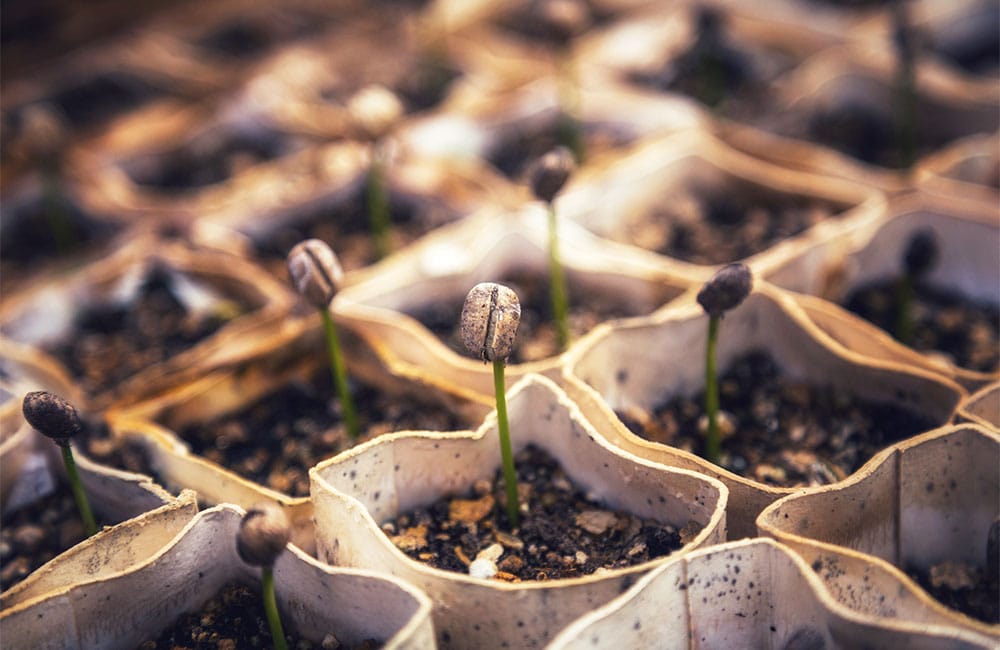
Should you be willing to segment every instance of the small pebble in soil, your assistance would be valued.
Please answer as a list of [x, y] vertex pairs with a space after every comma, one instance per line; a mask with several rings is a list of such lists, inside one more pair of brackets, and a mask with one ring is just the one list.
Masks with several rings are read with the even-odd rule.
[[[723, 452], [720, 465], [738, 474], [764, 483], [785, 487], [828, 484], [845, 478], [886, 446], [943, 424], [920, 414], [892, 404], [861, 399], [831, 387], [822, 387], [784, 378], [781, 369], [767, 351], [755, 350], [733, 360], [719, 381], [721, 404], [734, 423], [734, 433], [723, 441]], [[703, 452], [704, 437], [699, 422], [703, 413], [704, 392], [691, 396], [676, 396], [649, 412], [635, 409], [617, 414], [633, 432], [649, 440], [676, 447], [699, 454]]]
[[397, 547], [412, 558], [437, 568], [487, 578], [509, 581], [562, 579], [589, 575], [599, 570], [632, 566], [665, 556], [681, 548], [685, 540], [696, 531], [697, 525], [687, 521], [682, 532], [672, 526], [608, 508], [574, 486], [553, 457], [539, 447], [530, 445], [515, 455], [522, 509], [520, 527], [511, 531], [503, 504], [504, 494], [499, 469], [492, 481], [478, 481], [469, 494], [442, 498], [426, 507], [402, 514], [382, 526]]
[[[224, 586], [197, 611], [183, 614], [157, 637], [143, 642], [138, 646], [138, 650], [234, 650], [248, 648], [273, 648], [271, 636], [264, 612], [259, 586], [250, 587], [236, 582]], [[297, 650], [341, 649], [374, 650], [384, 644], [374, 640], [366, 640], [354, 645], [343, 645], [331, 633], [319, 644], [295, 636], [286, 632], [288, 647]]]

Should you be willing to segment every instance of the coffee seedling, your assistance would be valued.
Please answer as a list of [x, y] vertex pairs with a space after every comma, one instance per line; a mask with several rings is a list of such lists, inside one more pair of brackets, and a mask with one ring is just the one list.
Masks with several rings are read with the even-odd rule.
[[359, 434], [358, 419], [349, 388], [346, 369], [337, 331], [329, 307], [343, 279], [343, 271], [335, 254], [326, 243], [318, 239], [308, 239], [296, 245], [288, 255], [288, 269], [293, 283], [300, 294], [319, 311], [323, 319], [325, 335], [335, 387], [338, 392], [343, 414], [343, 420], [349, 436], [356, 439]]
[[88, 538], [97, 532], [97, 525], [77, 470], [71, 446], [71, 440], [81, 432], [82, 425], [76, 409], [67, 401], [51, 393], [44, 391], [35, 391], [25, 395], [22, 405], [22, 412], [27, 422], [37, 431], [50, 438], [60, 447], [70, 487], [85, 527]]
[[588, 3], [582, 0], [543, 0], [534, 4], [536, 15], [533, 19], [538, 20], [547, 35], [557, 45], [556, 58], [559, 114], [557, 125], [557, 141], [569, 149], [578, 163], [583, 163], [586, 154], [585, 145], [581, 126], [577, 117], [580, 103], [580, 90], [574, 63], [571, 41], [589, 28], [593, 19]]
[[519, 509], [517, 489], [517, 478], [514, 465], [505, 397], [505, 363], [512, 351], [521, 313], [520, 304], [516, 293], [506, 286], [488, 282], [475, 285], [468, 294], [464, 303], [460, 321], [460, 332], [463, 343], [470, 352], [483, 360], [492, 362], [493, 369], [498, 429], [506, 494], [506, 508], [511, 527], [516, 528], [519, 523]]
[[384, 140], [403, 115], [404, 107], [394, 93], [382, 86], [373, 85], [364, 88], [354, 95], [348, 103], [348, 112], [359, 136], [370, 142], [370, 160], [366, 183], [366, 195], [373, 243], [377, 257], [382, 258], [389, 254], [389, 228], [390, 224], [389, 201], [386, 186], [384, 163], [385, 151]]
[[576, 167], [572, 153], [565, 147], [557, 147], [535, 161], [530, 171], [530, 186], [535, 197], [546, 202], [548, 213], [548, 229], [550, 288], [550, 294], [559, 347], [564, 350], [569, 340], [568, 313], [568, 298], [564, 270], [561, 264], [559, 250], [557, 217], [554, 204], [554, 199]]
[[716, 369], [716, 352], [719, 322], [725, 313], [741, 304], [752, 290], [752, 276], [748, 267], [740, 262], [723, 266], [703, 287], [697, 295], [697, 300], [709, 317], [709, 325], [706, 348], [705, 380], [705, 409], [708, 422], [705, 446], [705, 457], [712, 462], [718, 464], [721, 453], [721, 437], [719, 427], [719, 393]]
[[936, 265], [938, 257], [938, 245], [935, 233], [930, 229], [923, 229], [915, 232], [910, 238], [903, 255], [903, 272], [897, 283], [895, 337], [906, 345], [912, 343], [914, 324], [914, 295], [916, 286]]
[[66, 142], [66, 130], [54, 108], [43, 104], [35, 104], [24, 109], [22, 116], [22, 128], [25, 152], [37, 167], [42, 183], [43, 212], [57, 252], [64, 253], [72, 249], [77, 242], [77, 234], [68, 211], [64, 183], [62, 155]]
[[261, 568], [261, 577], [263, 604], [272, 637], [275, 650], [287, 650], [287, 645], [276, 602], [273, 571], [274, 563], [284, 550], [291, 537], [291, 526], [283, 510], [276, 504], [269, 502], [263, 502], [253, 506], [244, 516], [240, 523], [237, 535], [237, 552], [241, 559], [247, 564]]

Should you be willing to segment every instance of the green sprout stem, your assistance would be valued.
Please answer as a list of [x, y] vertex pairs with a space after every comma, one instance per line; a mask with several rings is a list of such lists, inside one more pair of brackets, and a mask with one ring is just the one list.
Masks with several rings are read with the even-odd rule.
[[710, 316], [706, 349], [705, 384], [705, 409], [708, 422], [707, 426], [705, 446], [705, 456], [710, 462], [718, 464], [721, 453], [721, 444], [718, 420], [719, 404], [719, 395], [716, 371], [716, 349], [718, 336], [719, 316]]
[[337, 332], [333, 319], [328, 309], [322, 309], [321, 313], [323, 317], [324, 327], [334, 383], [338, 392], [343, 414], [343, 419], [350, 437], [356, 439], [359, 435], [359, 426], [356, 411], [350, 394], [345, 366]]
[[75, 501], [84, 523], [86, 533], [88, 537], [93, 536], [98, 530], [95, 519], [78, 473], [72, 450], [69, 444], [64, 445], [60, 445], [64, 464], [69, 480], [70, 487]]
[[579, 86], [572, 57], [568, 52], [559, 58], [559, 116], [557, 126], [557, 141], [571, 150], [578, 165], [584, 164], [586, 155], [586, 149], [581, 126], [578, 116], [581, 102]]
[[367, 198], [371, 232], [376, 255], [380, 260], [389, 254], [388, 230], [390, 221], [388, 196], [386, 190], [383, 166], [380, 160], [380, 154], [378, 142], [372, 144], [372, 157], [367, 176]]
[[568, 310], [568, 299], [566, 287], [565, 273], [560, 260], [556, 211], [553, 203], [548, 203], [549, 255], [550, 288], [553, 316], [556, 327], [558, 343], [560, 350], [565, 349], [569, 341]]
[[264, 608], [272, 637], [272, 640], [275, 650], [287, 650], [287, 645], [277, 606], [274, 585], [273, 567], [262, 567], [262, 592]]
[[898, 281], [896, 289], [896, 305], [895, 338], [899, 341], [908, 345], [912, 342], [914, 325], [913, 320], [914, 282], [911, 274], [904, 274]]
[[493, 359], [494, 382], [496, 399], [498, 431], [501, 447], [502, 465], [506, 494], [506, 508], [512, 529], [519, 525], [519, 510], [517, 486], [517, 477], [514, 464], [505, 396], [504, 359]]
[[70, 218], [64, 206], [61, 185], [61, 175], [58, 165], [53, 163], [44, 165], [42, 170], [43, 198], [43, 211], [51, 233], [57, 252], [64, 254], [70, 251], [74, 245], [75, 236]]

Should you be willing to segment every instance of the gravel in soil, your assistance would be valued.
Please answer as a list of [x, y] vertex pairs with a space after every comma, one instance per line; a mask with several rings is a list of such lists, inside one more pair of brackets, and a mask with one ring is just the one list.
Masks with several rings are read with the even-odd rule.
[[[253, 648], [273, 648], [273, 642], [262, 604], [262, 598], [259, 586], [250, 587], [239, 583], [228, 583], [197, 611], [183, 614], [154, 640], [148, 640], [139, 644], [138, 650], [235, 650]], [[375, 640], [368, 640], [353, 646], [342, 645], [332, 634], [328, 634], [320, 644], [296, 637], [286, 628], [284, 632], [289, 648], [293, 650], [333, 650], [338, 649], [375, 650], [384, 644]]]
[[35, 570], [64, 551], [86, 539], [85, 528], [70, 489], [61, 482], [51, 494], [4, 517], [0, 531], [0, 591], [6, 591], [23, 580]]
[[[719, 381], [720, 401], [724, 416], [721, 466], [737, 474], [766, 484], [785, 487], [824, 485], [843, 479], [858, 469], [876, 453], [889, 445], [940, 425], [929, 418], [891, 404], [861, 399], [831, 387], [817, 386], [783, 377], [782, 371], [767, 352], [756, 350], [735, 359]], [[692, 397], [674, 397], [651, 412], [635, 409], [617, 415], [633, 432], [649, 440], [704, 455], [703, 419], [704, 391]]]
[[124, 304], [105, 303], [86, 306], [76, 317], [72, 334], [47, 347], [47, 351], [59, 359], [90, 396], [112, 392], [121, 383], [145, 369], [168, 360], [194, 346], [217, 331], [229, 320], [249, 311], [249, 307], [232, 300], [218, 299], [212, 310], [200, 312], [190, 311], [178, 296], [171, 272], [154, 264], [147, 273], [135, 298]]
[[675, 527], [608, 508], [572, 483], [555, 459], [538, 447], [530, 445], [515, 455], [521, 511], [520, 526], [512, 531], [507, 517], [502, 476], [499, 468], [492, 481], [479, 480], [468, 494], [443, 498], [383, 524], [382, 528], [398, 548], [414, 559], [444, 570], [468, 574], [470, 562], [484, 558], [496, 564], [495, 579], [516, 582], [524, 580], [548, 580], [586, 576], [599, 570], [634, 566], [674, 552], [699, 531], [698, 526], [692, 522], [679, 532]]
[[652, 213], [639, 215], [623, 221], [620, 232], [612, 237], [621, 241], [694, 264], [711, 265], [735, 262], [756, 254], [829, 218], [835, 218], [846, 206], [808, 196], [781, 193], [745, 182], [727, 181], [724, 187], [691, 187], [664, 198]]
[[[923, 283], [916, 283], [913, 306], [913, 339], [904, 343], [919, 351], [942, 353], [958, 367], [983, 372], [996, 372], [1000, 366], [1000, 309], [997, 305], [979, 304], [965, 299], [959, 294]], [[858, 287], [844, 302], [846, 308], [890, 333], [894, 334], [899, 305], [897, 286], [898, 280], [894, 279]]]
[[[509, 363], [522, 363], [551, 358], [560, 353], [556, 329], [552, 317], [548, 274], [518, 272], [505, 275], [495, 282], [511, 287], [517, 294], [521, 307], [521, 317]], [[615, 319], [641, 315], [649, 312], [659, 304], [644, 309], [609, 291], [583, 291], [568, 277], [569, 295], [569, 328], [571, 341], [579, 338], [601, 323]], [[462, 342], [459, 329], [459, 322], [465, 299], [465, 295], [451, 300], [443, 300], [406, 310], [407, 314], [417, 320], [451, 349], [462, 356], [469, 356], [469, 352]], [[661, 297], [665, 303], [670, 297], [665, 293]]]
[[309, 496], [308, 470], [318, 462], [384, 433], [406, 430], [454, 431], [467, 428], [460, 418], [446, 409], [423, 403], [409, 397], [395, 396], [363, 384], [351, 384], [362, 433], [356, 441], [351, 439], [342, 420], [342, 411], [334, 389], [329, 369], [323, 367], [307, 382], [293, 382], [234, 413], [211, 421], [185, 427], [177, 433], [190, 447], [192, 452], [255, 482], [292, 496]]
[[937, 600], [949, 608], [957, 610], [971, 617], [992, 625], [1000, 624], [1000, 575], [994, 572], [992, 576], [983, 568], [960, 562], [947, 561], [930, 567], [908, 567], [907, 572], [925, 590]]

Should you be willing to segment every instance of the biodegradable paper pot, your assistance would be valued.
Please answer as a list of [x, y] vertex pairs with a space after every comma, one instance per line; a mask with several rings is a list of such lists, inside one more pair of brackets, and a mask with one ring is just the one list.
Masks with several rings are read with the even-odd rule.
[[985, 386], [968, 397], [959, 408], [957, 415], [959, 421], [964, 421], [995, 429], [1000, 429], [1000, 381]]
[[920, 187], [929, 192], [952, 197], [969, 197], [978, 198], [984, 201], [992, 201], [994, 205], [1000, 200], [1000, 133], [970, 136], [957, 141], [945, 149], [924, 158], [917, 170], [917, 180]]
[[[825, 112], [860, 108], [887, 119], [892, 115], [894, 56], [890, 48], [879, 43], [832, 48], [809, 59], [783, 80], [784, 89], [776, 99], [774, 110], [759, 123], [749, 127], [736, 123], [720, 124], [720, 135], [733, 146], [777, 163], [852, 180], [888, 191], [907, 189], [908, 180], [902, 171], [863, 161], [837, 149], [838, 141], [823, 145], [807, 142], [808, 120], [831, 125], [835, 119], [826, 117]], [[995, 133], [1000, 123], [995, 107], [1000, 99], [1000, 87], [963, 84], [948, 72], [922, 63], [917, 66], [917, 158], [941, 150], [952, 142], [977, 133]], [[875, 133], [886, 133], [880, 125]]]
[[[929, 228], [934, 232], [938, 245], [938, 260], [925, 280], [928, 285], [951, 291], [976, 302], [995, 305], [1000, 301], [995, 288], [1000, 284], [1000, 270], [996, 263], [996, 251], [1000, 249], [1000, 223], [996, 204], [919, 192], [891, 200], [887, 217], [875, 227], [857, 233], [852, 244], [836, 264], [828, 264], [825, 281], [801, 288], [804, 292], [819, 295], [833, 302], [844, 302], [853, 291], [863, 285], [896, 277], [900, 274], [903, 252], [914, 232]], [[861, 336], [849, 334], [856, 316], [843, 317], [842, 311], [818, 301], [807, 301], [810, 315], [819, 327], [846, 346], [861, 353], [886, 355], [898, 359], [901, 353], [888, 334], [869, 324], [860, 329]], [[960, 367], [940, 354], [928, 351], [920, 360], [910, 353], [907, 361], [952, 377], [968, 388], [976, 388], [1000, 377], [1000, 358], [994, 371], [979, 371]], [[781, 284], [799, 276], [809, 261], [804, 257], [787, 265], [773, 280]]]
[[6, 611], [21, 604], [68, 590], [79, 584], [102, 579], [146, 562], [179, 533], [198, 512], [197, 498], [193, 491], [183, 491], [177, 499], [103, 530], [64, 552], [36, 570], [29, 576], [0, 595], [0, 610]]
[[[548, 258], [546, 217], [540, 204], [530, 204], [513, 213], [488, 208], [461, 222], [441, 229], [409, 249], [366, 271], [362, 279], [336, 296], [332, 309], [345, 325], [362, 338], [391, 373], [418, 381], [433, 381], [447, 392], [487, 406], [494, 403], [492, 370], [480, 361], [453, 351], [409, 314], [438, 301], [463, 300], [475, 283], [500, 280], [505, 273], [535, 272], [547, 281]], [[559, 221], [560, 252], [570, 294], [582, 294], [584, 306], [588, 297], [602, 296], [636, 313], [648, 313], [682, 293], [694, 281], [650, 255], [595, 238], [564, 219]], [[508, 386], [528, 372], [554, 374], [560, 356], [510, 365], [506, 374]], [[459, 306], [454, 316], [457, 324], [461, 311]]]
[[42, 348], [55, 344], [74, 333], [74, 320], [86, 307], [106, 303], [113, 306], [128, 304], [136, 295], [146, 271], [156, 264], [170, 272], [176, 295], [191, 313], [210, 313], [226, 300], [237, 300], [248, 308], [247, 312], [230, 319], [211, 335], [167, 360], [140, 369], [117, 384], [87, 395], [91, 408], [100, 408], [114, 401], [134, 400], [188, 377], [197, 376], [218, 367], [237, 362], [252, 352], [256, 338], [275, 326], [276, 322], [288, 313], [294, 300], [289, 290], [251, 263], [230, 255], [196, 250], [180, 243], [141, 237], [111, 256], [86, 268], [74, 277], [53, 279], [24, 287], [22, 291], [6, 299], [0, 311], [0, 332], [12, 340]]
[[[571, 352], [565, 362], [563, 380], [568, 394], [579, 404], [582, 411], [617, 446], [649, 460], [696, 471], [721, 479], [731, 491], [727, 521], [731, 539], [755, 535], [754, 519], [764, 507], [776, 498], [798, 490], [764, 484], [735, 474], [686, 451], [644, 439], [631, 432], [619, 419], [614, 411], [627, 412], [635, 407], [649, 412], [676, 395], [693, 395], [704, 388], [706, 335], [708, 318], [691, 293], [645, 319], [637, 319], [602, 331]], [[940, 424], [949, 422], [965, 392], [956, 384], [926, 371], [863, 356], [844, 348], [817, 328], [785, 292], [759, 281], [749, 298], [721, 320], [717, 353], [718, 368], [725, 369], [733, 358], [754, 349], [763, 349], [773, 357], [785, 375], [818, 386], [832, 385], [851, 395], [890, 403], [923, 414]]]
[[[260, 579], [260, 570], [242, 562], [236, 552], [236, 535], [243, 511], [233, 506], [219, 506], [201, 512], [155, 554], [132, 567], [26, 601], [0, 613], [6, 645], [28, 648], [104, 647], [137, 647], [143, 640], [154, 639], [182, 613], [195, 611], [225, 584], [235, 581], [254, 586]], [[286, 632], [295, 633], [319, 645], [328, 633], [349, 645], [371, 638], [383, 640], [386, 648], [426, 649], [435, 647], [428, 597], [396, 579], [367, 572], [323, 566], [290, 544], [274, 566], [276, 598]]]
[[[941, 606], [900, 569], [911, 565], [925, 569], [947, 560], [968, 563], [979, 568], [985, 565], [988, 530], [1000, 513], [1000, 434], [975, 425], [954, 425], [931, 431], [885, 449], [848, 480], [806, 493], [789, 495], [765, 509], [757, 520], [759, 531], [790, 546], [818, 569], [833, 594], [842, 604], [867, 614], [894, 617], [918, 623], [945, 623], [994, 636], [994, 642], [1000, 641], [1000, 626], [986, 624]], [[869, 575], [870, 590], [856, 589], [859, 573]]]
[[[315, 550], [311, 503], [307, 497], [293, 497], [250, 480], [225, 467], [193, 453], [176, 432], [189, 425], [207, 421], [233, 413], [293, 381], [307, 382], [318, 371], [329, 363], [322, 334], [316, 323], [308, 320], [290, 320], [273, 336], [261, 341], [252, 356], [235, 368], [214, 371], [143, 401], [108, 411], [108, 424], [117, 436], [141, 444], [150, 462], [164, 483], [173, 488], [190, 488], [196, 490], [202, 500], [211, 504], [230, 503], [248, 509], [261, 500], [271, 500], [283, 505], [293, 525], [293, 542], [308, 552]], [[479, 422], [488, 410], [484, 405], [466, 400], [442, 390], [431, 381], [412, 381], [392, 376], [374, 362], [367, 364], [355, 355], [362, 346], [352, 346], [354, 356], [350, 356], [349, 373], [389, 393], [412, 395], [450, 410], [469, 423]]]
[[[393, 434], [365, 444], [313, 468], [311, 475], [319, 557], [328, 563], [381, 570], [403, 578], [425, 590], [434, 602], [434, 619], [440, 644], [457, 647], [539, 647], [572, 619], [615, 596], [641, 573], [664, 560], [580, 578], [513, 584], [493, 580], [486, 581], [433, 568], [406, 557], [379, 527], [383, 521], [440, 497], [467, 491], [476, 480], [491, 477], [500, 462], [495, 415], [491, 415], [477, 431], [459, 435], [416, 432]], [[680, 527], [692, 520], [704, 528], [676, 554], [724, 539], [726, 488], [713, 479], [653, 464], [611, 447], [559, 388], [546, 378], [534, 374], [521, 380], [508, 394], [512, 444], [515, 451], [532, 442], [555, 456], [574, 483], [605, 500], [609, 506]]]
[[668, 562], [647, 574], [622, 595], [570, 624], [547, 646], [547, 650], [564, 650], [605, 647], [692, 649], [699, 648], [817, 648], [898, 647], [931, 649], [988, 648], [988, 638], [939, 625], [922, 626], [861, 616], [838, 604], [809, 565], [787, 547], [765, 538], [727, 543], [700, 550]]
[[[741, 261], [766, 278], [820, 243], [833, 250], [853, 231], [875, 221], [884, 213], [885, 199], [881, 193], [856, 183], [779, 167], [731, 148], [705, 131], [692, 130], [649, 140], [599, 169], [586, 171], [573, 181], [556, 203], [561, 212], [598, 235], [617, 241], [642, 246], [641, 236], [634, 235], [646, 220], [653, 218], [657, 207], [689, 196], [705, 203], [716, 194], [752, 192], [773, 201], [795, 198], [827, 204], [832, 212], [832, 216]], [[720, 265], [702, 265], [671, 259], [671, 263], [706, 281]], [[823, 271], [822, 264], [811, 263], [810, 268], [798, 272], [806, 276], [785, 287], [794, 289]]]

